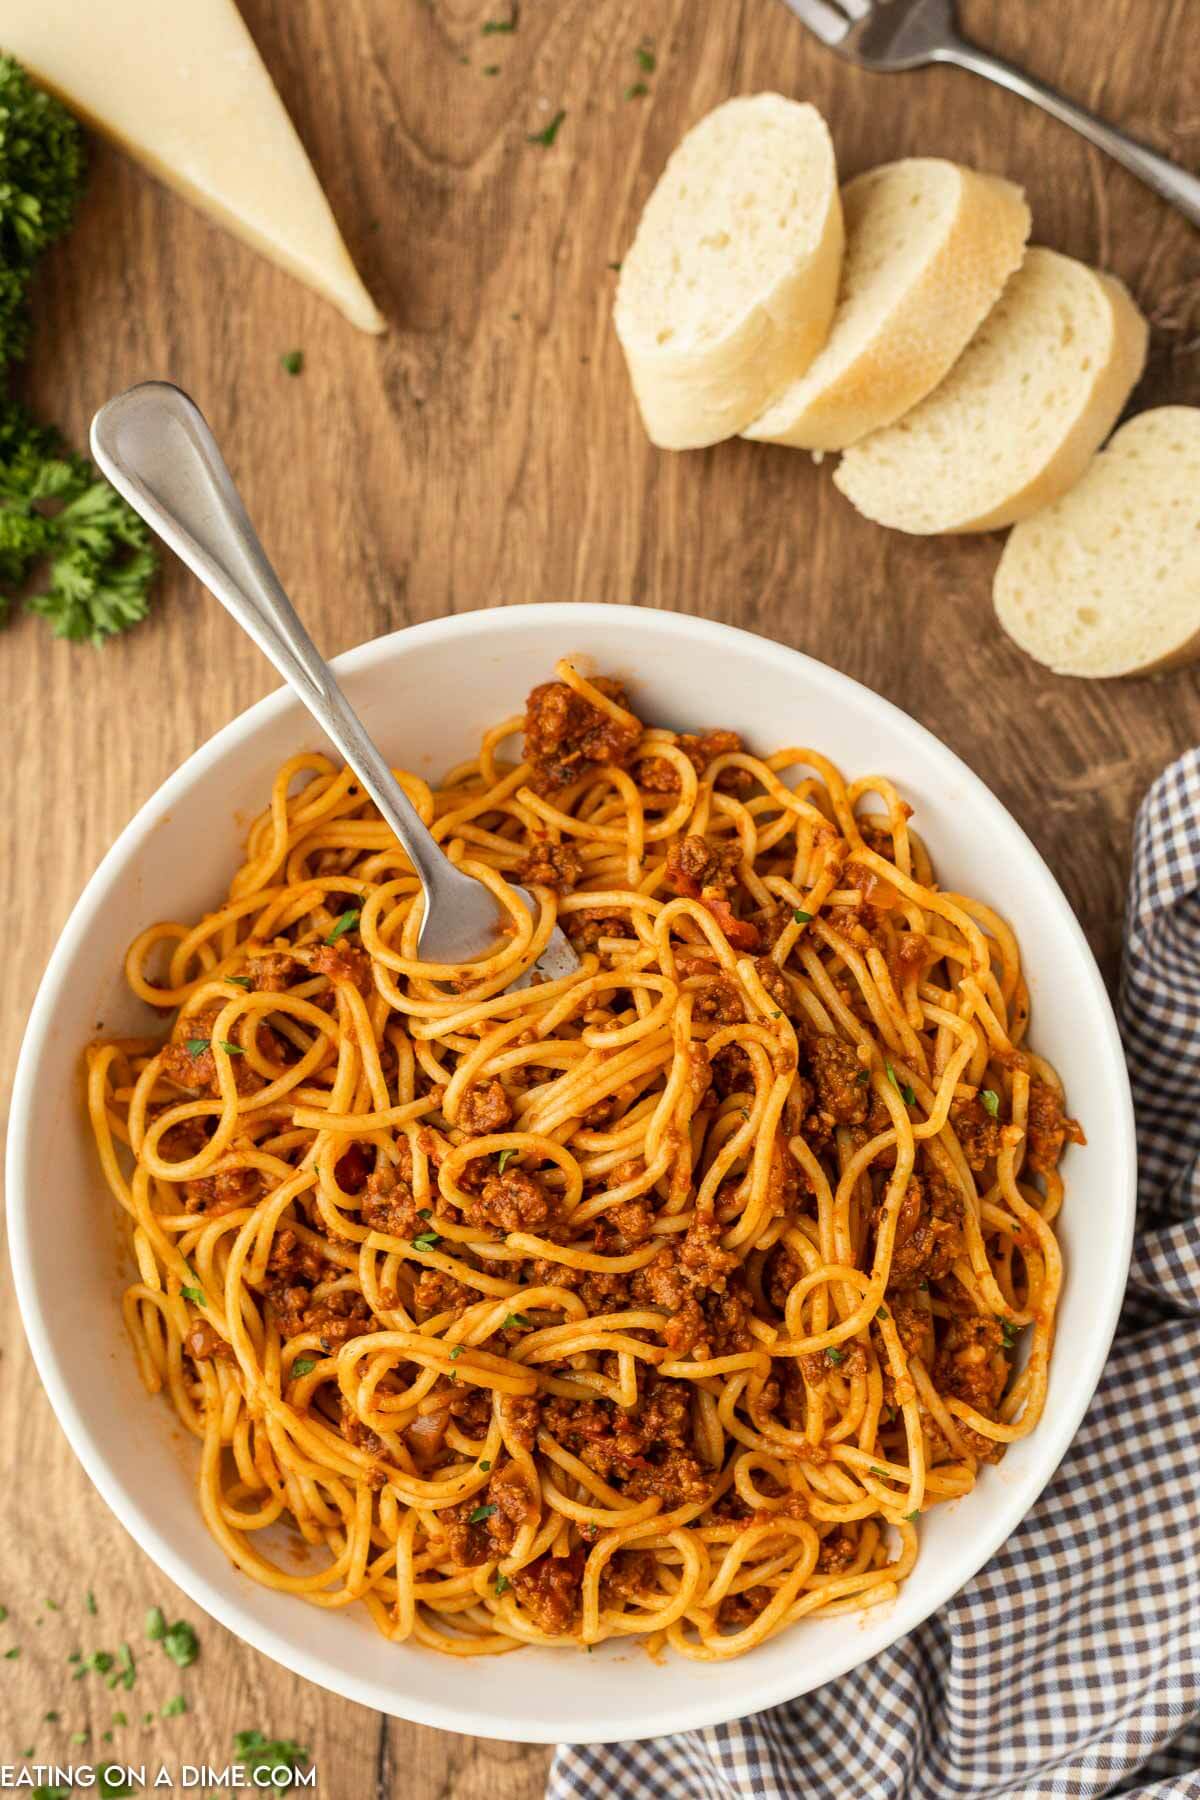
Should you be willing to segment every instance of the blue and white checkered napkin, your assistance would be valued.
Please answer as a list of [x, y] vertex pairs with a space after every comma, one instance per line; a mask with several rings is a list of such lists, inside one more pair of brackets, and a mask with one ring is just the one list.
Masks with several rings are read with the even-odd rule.
[[1140, 1157], [1139, 1226], [1122, 1322], [1101, 1385], [1075, 1443], [1034, 1511], [974, 1581], [919, 1629], [850, 1674], [790, 1704], [729, 1725], [642, 1743], [558, 1748], [547, 1800], [932, 1800], [961, 1796], [1021, 1796], [1021, 1800], [1114, 1795], [1200, 1800], [1200, 750], [1168, 767], [1139, 809], [1119, 1009], [1137, 1112]]

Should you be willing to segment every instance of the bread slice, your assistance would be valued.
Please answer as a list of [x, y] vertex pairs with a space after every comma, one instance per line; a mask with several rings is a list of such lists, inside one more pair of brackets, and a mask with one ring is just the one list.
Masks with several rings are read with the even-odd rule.
[[869, 518], [907, 532], [922, 534], [985, 531], [1011, 524], [1046, 506], [1074, 484], [1115, 422], [1144, 365], [1148, 326], [1121, 282], [1046, 248], [1032, 247], [995, 306], [942, 383], [907, 416], [848, 449], [834, 474], [835, 485]]
[[999, 297], [1007, 279], [1021, 263], [1032, 220], [1022, 190], [1010, 182], [971, 171], [939, 158], [913, 158], [876, 168], [852, 180], [842, 191], [846, 244], [839, 296], [829, 339], [805, 373], [783, 391], [743, 435], [808, 449], [838, 450], [893, 422], [921, 401], [943, 379]]
[[646, 205], [632, 246], [624, 258], [615, 304], [615, 321], [647, 432], [654, 443], [672, 449], [706, 446], [736, 434], [760, 414], [773, 394], [804, 372], [826, 339], [835, 302], [843, 249], [843, 226], [833, 147], [826, 124], [814, 107], [769, 93], [729, 100], [702, 119], [680, 142]]
[[1015, 528], [1007, 542], [995, 577], [994, 600], [999, 622], [1021, 648], [1059, 673], [1105, 678], [1173, 666], [1200, 656], [1200, 408], [1169, 406], [1139, 414], [1121, 427], [1070, 493]]

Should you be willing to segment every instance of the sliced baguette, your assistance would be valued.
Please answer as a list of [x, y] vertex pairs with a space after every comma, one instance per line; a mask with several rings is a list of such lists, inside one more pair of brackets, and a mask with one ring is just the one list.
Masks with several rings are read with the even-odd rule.
[[842, 189], [846, 242], [839, 295], [829, 339], [805, 373], [787, 387], [743, 434], [748, 438], [819, 450], [841, 450], [906, 414], [943, 379], [999, 297], [1007, 279], [1020, 265], [1032, 221], [1022, 190], [1010, 182], [971, 171], [941, 159], [912, 158], [868, 171]]
[[924, 534], [993, 530], [1029, 516], [1071, 488], [1113, 426], [1144, 365], [1147, 324], [1119, 280], [1045, 248], [1031, 248], [988, 317], [942, 383], [907, 416], [849, 448], [835, 472], [834, 483], [868, 518], [906, 532]]
[[738, 433], [761, 412], [773, 393], [802, 373], [825, 341], [835, 302], [843, 248], [843, 224], [833, 148], [825, 122], [815, 108], [771, 93], [731, 100], [704, 117], [681, 141], [647, 203], [632, 246], [624, 258], [615, 304], [615, 323], [647, 432], [654, 443], [672, 449], [706, 446]]
[[1008, 539], [995, 577], [994, 602], [1000, 624], [1023, 650], [1059, 673], [1095, 677], [1119, 676], [1177, 665], [1200, 656], [1200, 409], [1172, 405], [1138, 415], [1122, 426], [1070, 493], [1015, 528]]

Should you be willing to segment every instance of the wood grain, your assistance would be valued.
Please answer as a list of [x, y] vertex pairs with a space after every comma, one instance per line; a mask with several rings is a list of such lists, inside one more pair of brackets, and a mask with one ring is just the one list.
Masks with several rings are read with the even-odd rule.
[[[817, 102], [831, 122], [845, 174], [900, 154], [943, 154], [1012, 176], [1030, 190], [1037, 239], [1119, 272], [1155, 321], [1151, 360], [1134, 404], [1200, 400], [1200, 238], [1121, 169], [1030, 108], [954, 69], [880, 78], [856, 72], [817, 46], [776, 0], [523, 0], [515, 34], [482, 36], [481, 24], [508, 0], [243, 0], [244, 10], [392, 330], [382, 341], [358, 336], [318, 300], [204, 221], [115, 153], [98, 146], [83, 219], [41, 273], [29, 394], [81, 442], [96, 404], [136, 378], [165, 374], [192, 390], [211, 417], [278, 566], [329, 653], [418, 619], [518, 600], [629, 600], [735, 622], [816, 654], [912, 711], [981, 773], [1023, 823], [1060, 877], [1110, 978], [1116, 968], [1132, 812], [1153, 773], [1200, 735], [1200, 702], [1193, 673], [1101, 686], [1058, 680], [1027, 662], [994, 628], [988, 595], [998, 538], [924, 543], [884, 533], [858, 518], [807, 457], [743, 442], [680, 458], [653, 452], [641, 435], [608, 319], [614, 273], [643, 200], [681, 130], [725, 96], [769, 86]], [[6, 1503], [0, 1649], [20, 1643], [21, 1658], [0, 1663], [0, 1751], [64, 1751], [69, 1731], [90, 1727], [98, 1741], [118, 1703], [133, 1721], [183, 1691], [188, 1715], [119, 1733], [114, 1750], [224, 1761], [234, 1730], [255, 1726], [309, 1743], [335, 1800], [532, 1800], [544, 1783], [545, 1752], [448, 1737], [375, 1717], [304, 1684], [201, 1619], [135, 1549], [86, 1483], [40, 1393], [6, 1288], [0, 1326], [0, 1460], [39, 1475], [11, 1486]], [[53, 643], [37, 620], [15, 622], [0, 651], [0, 715], [8, 720], [7, 848], [0, 867], [9, 949], [0, 970], [4, 1092], [40, 969], [84, 880], [120, 826], [190, 750], [275, 683], [261, 658], [178, 568], [166, 570], [153, 620], [100, 653]], [[1200, 156], [1200, 117], [1190, 76], [1196, 15], [1187, 0], [1061, 0], [1053, 7], [975, 0], [963, 10], [972, 34], [1190, 165]], [[154, 1603], [199, 1625], [203, 1654], [183, 1675], [147, 1645], [136, 1692], [116, 1704], [95, 1676], [71, 1683], [66, 1655], [129, 1639], [141, 1652], [144, 1608]], [[659, 58], [647, 97], [626, 100], [643, 37]], [[553, 148], [528, 142], [561, 107], [567, 114]], [[304, 373], [290, 379], [278, 358], [300, 346]]]

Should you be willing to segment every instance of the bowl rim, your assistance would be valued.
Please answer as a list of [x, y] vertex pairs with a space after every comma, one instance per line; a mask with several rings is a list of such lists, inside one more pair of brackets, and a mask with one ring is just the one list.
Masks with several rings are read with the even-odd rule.
[[[148, 1516], [134, 1490], [116, 1473], [72, 1394], [71, 1380], [43, 1326], [32, 1268], [32, 1208], [24, 1171], [31, 1164], [30, 1099], [65, 978], [81, 945], [92, 909], [118, 884], [132, 855], [218, 759], [298, 702], [286, 685], [247, 707], [190, 754], [140, 806], [109, 847], [72, 909], [40, 981], [19, 1050], [11, 1102], [6, 1161], [9, 1251], [20, 1315], [37, 1372], [68, 1442], [100, 1496], [143, 1551], [199, 1607], [251, 1647], [316, 1685], [378, 1712], [449, 1731], [533, 1743], [562, 1742], [561, 1722], [539, 1715], [534, 1694], [527, 1714], [516, 1720], [474, 1707], [401, 1695], [402, 1713], [384, 1679], [361, 1680], [251, 1615], [197, 1572]], [[1131, 1254], [1136, 1201], [1136, 1141], [1129, 1079], [1112, 1004], [1086, 937], [1055, 876], [1025, 831], [975, 772], [918, 720], [862, 683], [803, 652], [751, 631], [692, 615], [617, 603], [547, 602], [509, 605], [460, 613], [387, 632], [331, 659], [335, 670], [347, 677], [386, 658], [401, 643], [415, 649], [483, 634], [496, 641], [536, 620], [548, 636], [623, 616], [633, 636], [651, 619], [711, 650], [746, 639], [756, 650], [802, 666], [806, 681], [873, 713], [882, 728], [921, 736], [935, 757], [947, 762], [978, 804], [1042, 874], [1060, 914], [1057, 924], [1075, 941], [1102, 1025], [1118, 1152], [1111, 1174], [1116, 1203], [1122, 1206], [1120, 1253], [1100, 1312], [1073, 1372], [1073, 1402], [1039, 1423], [1036, 1460], [995, 1502], [990, 1529], [976, 1537], [966, 1573], [923, 1583], [915, 1613], [902, 1597], [892, 1603], [887, 1629], [860, 1655], [850, 1652], [829, 1660], [822, 1682], [836, 1679], [913, 1631], [973, 1579], [1018, 1526], [1051, 1480], [1095, 1393], [1115, 1333]], [[758, 1677], [751, 1706], [744, 1697], [749, 1678], [665, 1707], [652, 1723], [633, 1731], [602, 1717], [571, 1741], [599, 1743], [721, 1725], [804, 1694], [801, 1657], [770, 1680]], [[755, 1663], [750, 1657], [741, 1666], [749, 1677]]]

